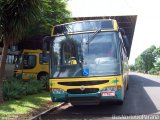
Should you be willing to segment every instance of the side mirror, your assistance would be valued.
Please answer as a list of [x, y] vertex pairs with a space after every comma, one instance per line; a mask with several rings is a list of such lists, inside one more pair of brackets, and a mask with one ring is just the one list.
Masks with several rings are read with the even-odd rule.
[[43, 41], [42, 52], [42, 56], [45, 57], [47, 56], [47, 49], [48, 51], [47, 47], [50, 45], [48, 45], [50, 40], [51, 40], [51, 37], [50, 36], [46, 36], [42, 39]]
[[119, 32], [120, 32], [122, 36], [125, 35], [125, 30], [123, 28], [119, 28]]
[[123, 40], [125, 47], [129, 48], [127, 47], [129, 47], [129, 43], [128, 38], [125, 34], [123, 37]]

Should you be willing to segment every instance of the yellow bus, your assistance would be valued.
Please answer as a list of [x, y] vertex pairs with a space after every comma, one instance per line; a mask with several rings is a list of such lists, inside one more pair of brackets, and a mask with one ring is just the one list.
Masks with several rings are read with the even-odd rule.
[[18, 55], [17, 56], [17, 60], [16, 60], [14, 73], [15, 77], [24, 79], [25, 80], [29, 80], [27, 79], [34, 78], [40, 80], [46, 79], [45, 78], [49, 73], [49, 54], [45, 57], [43, 57], [42, 50], [38, 49], [36, 50], [24, 49], [22, 53]]
[[55, 26], [53, 31], [53, 35], [50, 40], [50, 47], [51, 45], [50, 54], [51, 56], [49, 85], [51, 97], [53, 102], [69, 102], [74, 105], [83, 105], [98, 104], [102, 102], [109, 101], [116, 101], [116, 103], [122, 105], [124, 100], [128, 84], [128, 60], [126, 48], [127, 39], [123, 30], [119, 28], [116, 20], [112, 19], [103, 19], [99, 20], [89, 20], [72, 22]]

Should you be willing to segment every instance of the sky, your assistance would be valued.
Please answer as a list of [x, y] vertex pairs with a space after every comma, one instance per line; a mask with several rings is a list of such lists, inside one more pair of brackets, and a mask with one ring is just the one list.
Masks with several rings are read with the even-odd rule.
[[160, 12], [159, 14], [160, 8], [160, 1], [158, 0], [68, 0], [68, 8], [71, 12], [72, 13], [72, 17], [83, 17], [102, 16], [110, 16], [129, 15], [138, 15], [134, 33], [134, 35], [131, 50], [129, 61], [129, 64], [134, 64], [136, 56], [137, 58], [144, 50], [148, 48], [152, 45], [155, 45], [156, 47], [160, 47]]

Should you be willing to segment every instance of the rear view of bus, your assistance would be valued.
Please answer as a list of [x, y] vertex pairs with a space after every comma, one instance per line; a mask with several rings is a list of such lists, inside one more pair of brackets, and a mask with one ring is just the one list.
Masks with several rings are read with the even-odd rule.
[[127, 86], [128, 72], [128, 63], [127, 52], [125, 47], [123, 38], [124, 38], [119, 29], [116, 20], [102, 19], [104, 20], [90, 20], [74, 22], [60, 25], [54, 27], [54, 31], [52, 39], [50, 42], [51, 46], [50, 55], [51, 53], [50, 74], [50, 89], [52, 101], [63, 102], [70, 102], [74, 105], [83, 105], [98, 104], [101, 102], [111, 101], [115, 101], [119, 104], [123, 104], [125, 94]]

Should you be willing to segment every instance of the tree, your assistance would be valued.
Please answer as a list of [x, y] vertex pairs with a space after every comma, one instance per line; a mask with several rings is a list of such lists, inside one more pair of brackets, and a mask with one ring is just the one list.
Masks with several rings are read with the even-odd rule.
[[144, 70], [146, 74], [150, 69], [152, 69], [154, 67], [155, 57], [153, 53], [153, 52], [156, 48], [153, 44], [152, 46], [144, 51], [141, 55], [142, 58], [144, 62]]
[[69, 19], [70, 15], [70, 13], [66, 8], [66, 1], [64, 0], [1, 0], [0, 3], [0, 37], [3, 42], [2, 59], [0, 65], [0, 103], [3, 101], [2, 96], [2, 78], [4, 74], [6, 58], [7, 56], [7, 52], [9, 45], [10, 45], [20, 40], [25, 37], [28, 38], [28, 36], [43, 35], [50, 34], [51, 27], [54, 25], [66, 22], [71, 21], [71, 19]]
[[153, 68], [154, 68], [155, 58], [156, 57], [154, 53], [154, 52], [156, 49], [156, 48], [153, 44], [152, 46], [144, 51], [136, 58], [135, 62], [136, 70], [138, 70], [142, 72], [142, 71], [146, 73]]
[[138, 56], [135, 60], [135, 69], [142, 72], [143, 70], [144, 72], [144, 62], [141, 56]]
[[54, 25], [61, 24], [63, 23], [72, 21], [72, 19], [70, 17], [70, 12], [66, 9], [67, 5], [65, 0], [43, 0], [43, 9], [41, 11], [41, 15], [40, 15], [38, 20], [34, 22], [30, 28], [29, 30], [28, 28], [28, 34], [29, 36], [27, 37], [30, 37], [39, 35], [43, 36], [44, 35], [50, 35], [51, 31], [51, 29], [52, 29]]
[[153, 54], [157, 60], [158, 59], [160, 58], [160, 47], [156, 48], [153, 52]]
[[153, 53], [155, 57], [156, 62], [154, 64], [156, 70], [159, 71], [160, 71], [160, 47], [158, 48], [156, 48], [153, 52]]
[[135, 65], [130, 65], [129, 67], [131, 71], [135, 71], [136, 70]]
[[5, 69], [5, 65], [7, 56], [8, 46], [19, 40], [24, 36], [26, 31], [30, 24], [34, 21], [36, 17], [40, 12], [41, 5], [42, 5], [40, 0], [1, 0], [0, 3], [0, 30], [1, 40], [3, 41], [2, 58], [0, 64], [0, 103], [2, 103], [3, 102], [2, 91], [3, 77]]
[[32, 25], [31, 23], [30, 27], [26, 33], [26, 35], [21, 42], [18, 43], [18, 49], [23, 49], [25, 48], [30, 49], [34, 47], [35, 47], [34, 44], [28, 46], [24, 46], [26, 42], [28, 45], [28, 41], [31, 41], [31, 43], [37, 43], [36, 48], [41, 49], [42, 49], [42, 41], [43, 37], [47, 35], [49, 36], [51, 34], [51, 30], [53, 27], [54, 26], [58, 24], [61, 24], [72, 21], [74, 20], [70, 17], [70, 12], [66, 9], [67, 7], [66, 0], [43, 0], [43, 6], [41, 10], [41, 14], [39, 15], [37, 20], [32, 22]]

